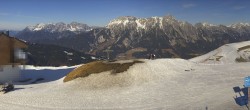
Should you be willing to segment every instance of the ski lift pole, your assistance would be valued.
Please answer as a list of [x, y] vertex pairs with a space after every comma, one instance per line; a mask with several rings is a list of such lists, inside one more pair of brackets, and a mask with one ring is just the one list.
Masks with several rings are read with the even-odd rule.
[[113, 52], [113, 50], [109, 50], [107, 49], [102, 52], [105, 52], [107, 53], [107, 58], [109, 61], [110, 57], [110, 52]]

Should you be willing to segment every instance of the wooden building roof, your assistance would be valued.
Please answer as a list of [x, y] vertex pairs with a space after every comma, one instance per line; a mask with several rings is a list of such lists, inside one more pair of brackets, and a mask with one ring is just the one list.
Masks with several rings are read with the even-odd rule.
[[14, 57], [15, 52], [14, 54], [15, 49], [23, 49], [28, 47], [28, 45], [23, 41], [13, 37], [10, 37], [9, 35], [2, 33], [0, 33], [0, 65], [6, 65], [12, 63], [20, 63], [18, 62], [14, 62], [15, 58]]

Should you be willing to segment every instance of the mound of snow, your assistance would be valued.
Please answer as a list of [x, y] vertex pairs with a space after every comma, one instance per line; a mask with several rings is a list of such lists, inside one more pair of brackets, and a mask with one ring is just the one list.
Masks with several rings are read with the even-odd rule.
[[245, 42], [233, 43], [224, 45], [204, 55], [190, 59], [190, 61], [202, 63], [215, 64], [233, 63], [237, 62], [237, 59], [240, 58], [244, 59], [245, 61], [249, 61], [250, 57], [250, 41], [243, 41]]

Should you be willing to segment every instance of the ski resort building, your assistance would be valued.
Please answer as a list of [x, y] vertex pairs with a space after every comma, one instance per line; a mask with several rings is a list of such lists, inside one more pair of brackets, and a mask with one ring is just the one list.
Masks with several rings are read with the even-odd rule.
[[22, 49], [24, 49], [28, 47], [26, 43], [25, 42], [20, 40], [13, 37], [10, 37], [8, 33], [7, 34], [3, 33], [0, 33], [0, 83], [3, 83], [18, 80], [20, 74], [19, 73], [19, 65], [21, 65], [25, 64], [25, 54]]

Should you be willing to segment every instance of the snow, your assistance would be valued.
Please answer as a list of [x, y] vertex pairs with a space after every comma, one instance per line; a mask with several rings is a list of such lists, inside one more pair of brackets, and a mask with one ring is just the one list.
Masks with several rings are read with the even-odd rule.
[[210, 27], [215, 26], [217, 25], [206, 23], [208, 22], [205, 22], [201, 24], [205, 27]]
[[22, 39], [17, 39], [25, 43], [27, 43], [27, 41]]
[[63, 52], [69, 56], [72, 56], [73, 54], [73, 53], [65, 51]]
[[142, 24], [140, 23], [141, 19], [138, 19], [135, 21], [137, 25], [137, 29], [141, 28], [144, 29], [145, 29], [146, 25], [144, 24]]
[[128, 19], [124, 20], [117, 19], [112, 21], [108, 24], [107, 28], [108, 27], [109, 27], [113, 25], [117, 25], [122, 23], [124, 27], [125, 26], [130, 22]]
[[236, 28], [244, 26], [250, 26], [250, 24], [249, 23], [245, 23], [239, 22], [241, 23], [238, 23], [227, 26], [228, 27]]
[[109, 27], [113, 25], [121, 24], [123, 21], [121, 20], [114, 20], [110, 22], [107, 27]]
[[28, 65], [24, 65], [26, 66], [21, 66], [19, 67], [24, 69], [24, 71], [27, 70], [57, 70], [66, 69], [70, 69], [75, 68], [80, 66], [82, 65], [69, 66], [71, 67], [67, 66], [54, 67], [48, 66], [38, 66]]
[[34, 26], [28, 26], [28, 29], [32, 31], [37, 31], [44, 30], [52, 32], [52, 33], [56, 31], [63, 32], [61, 31], [66, 31], [66, 30], [74, 32], [79, 31], [83, 31], [91, 29], [91, 28], [86, 25], [79, 23], [73, 22], [70, 24], [66, 24], [62, 22], [58, 22], [60, 23], [46, 23], [48, 24], [42, 23], [38, 24]]
[[0, 68], [0, 83], [7, 82], [12, 80], [15, 81], [19, 79], [19, 70], [21, 70], [17, 67], [12, 67], [12, 65], [1, 65]]
[[91, 59], [98, 59], [95, 57], [91, 56]]
[[69, 28], [66, 30], [73, 31], [77, 31], [78, 27], [77, 29], [72, 27], [70, 24], [70, 28]]
[[[204, 55], [191, 59], [190, 60], [190, 61], [202, 63], [215, 64], [221, 64], [230, 63], [234, 63], [236, 62], [235, 59], [243, 56], [244, 55], [247, 57], [249, 57], [250, 55], [248, 55], [248, 51], [250, 51], [249, 49], [245, 49], [245, 51], [242, 51], [238, 52], [238, 49], [242, 47], [244, 47], [250, 45], [250, 41], [242, 41], [244, 42], [237, 43], [233, 43], [224, 45]], [[215, 59], [217, 58], [218, 60]], [[248, 56], [246, 56], [247, 54]]]
[[160, 17], [159, 18], [160, 22], [159, 20], [160, 24], [160, 28], [163, 28], [163, 19], [164, 18]]
[[[134, 22], [137, 26], [137, 30], [140, 29], [145, 29], [146, 27], [146, 22], [142, 23], [143, 21], [147, 21], [149, 19], [145, 18], [134, 18], [136, 19], [129, 17], [125, 17], [125, 19], [116, 19], [111, 21], [107, 26], [107, 28], [110, 28], [117, 25], [122, 24], [124, 26], [125, 26], [130, 23], [133, 24]], [[159, 25], [160, 28], [163, 28], [163, 17], [153, 17], [149, 18], [154, 20], [154, 25], [156, 25], [154, 26]]]
[[[232, 97], [236, 95], [235, 94], [232, 89], [235, 86], [243, 84], [243, 79], [250, 71], [248, 67], [250, 63], [219, 65], [205, 65], [181, 59], [159, 59], [155, 60], [143, 60], [145, 63], [134, 65], [128, 71], [114, 75], [110, 75], [110, 72], [105, 72], [98, 74], [93, 74], [85, 78], [81, 78], [65, 83], [62, 82], [63, 78], [56, 77], [59, 79], [53, 81], [36, 84], [20, 84], [15, 86], [16, 90], [0, 96], [0, 100], [1, 104], [0, 105], [1, 109], [20, 109], [20, 108], [28, 110], [39, 109], [44, 109], [48, 110], [53, 109], [62, 109], [66, 110], [77, 109], [155, 109], [169, 109], [182, 110], [205, 109], [206, 106], [209, 109], [245, 109], [236, 105]], [[42, 75], [42, 71], [44, 75], [39, 77], [49, 78], [52, 77], [61, 76], [58, 74], [67, 74], [69, 67], [59, 67], [53, 71], [48, 69], [41, 70], [41, 67], [31, 67], [35, 70], [29, 68], [30, 72], [24, 71], [28, 76], [34, 76], [38, 74]]]
[[56, 67], [52, 67], [46, 66], [48, 67], [42, 66], [44, 67], [36, 66], [37, 67], [30, 65], [26, 65], [24, 66], [20, 66], [21, 70], [22, 68], [21, 72], [20, 81], [25, 81], [23, 80], [31, 79], [30, 81], [23, 83], [25, 84], [30, 83], [36, 80], [37, 79], [41, 78], [45, 79], [41, 82], [46, 82], [58, 80], [60, 78], [64, 77], [67, 73], [71, 71], [75, 68], [79, 67], [81, 65], [72, 66], [70, 67], [66, 66]]
[[97, 41], [99, 42], [97, 43], [102, 43], [106, 41], [106, 40], [102, 34], [101, 36], [99, 36]]
[[[119, 109], [124, 110], [132, 109], [141, 110], [149, 109], [164, 110], [205, 110], [206, 106], [210, 110], [220, 110], [224, 109], [229, 110], [246, 110], [246, 106], [238, 106], [235, 102], [233, 98], [237, 94], [233, 92], [233, 87], [244, 85], [244, 77], [248, 76], [250, 72], [250, 62], [244, 63], [223, 63], [217, 64], [194, 62], [204, 59], [204, 57], [214, 55], [214, 53], [221, 52], [220, 54], [228, 55], [235, 58], [238, 54], [233, 50], [249, 44], [249, 41], [239, 43], [229, 44], [203, 56], [189, 60], [179, 59], [158, 59], [154, 60], [140, 59], [140, 61], [144, 61], [144, 63], [139, 63], [132, 66], [125, 72], [112, 75], [110, 71], [103, 72], [98, 74], [92, 74], [87, 77], [76, 79], [63, 84], [63, 77], [69, 72], [80, 65], [69, 67], [43, 67], [25, 66], [26, 70], [22, 70], [21, 72], [24, 77], [33, 79], [42, 78], [46, 79], [36, 84], [29, 84], [33, 81], [15, 84], [15, 90], [0, 96], [0, 108], [5, 109], [46, 110], [52, 110], [57, 109], [70, 110], [89, 109], [93, 110], [100, 109], [111, 109], [115, 110]], [[131, 62], [131, 60], [117, 62], [120, 63]], [[229, 60], [229, 58], [225, 58], [223, 61]]]
[[44, 23], [39, 23], [41, 24], [37, 24], [35, 28], [34, 27], [33, 31], [38, 31], [43, 29], [45, 25]]
[[124, 27], [125, 26], [129, 23], [129, 20], [127, 18], [123, 23]]
[[163, 18], [161, 17], [154, 16], [156, 17], [151, 17], [154, 19], [154, 23], [156, 23], [153, 25], [159, 24], [159, 27], [162, 28], [163, 28], [162, 21], [163, 23]]

